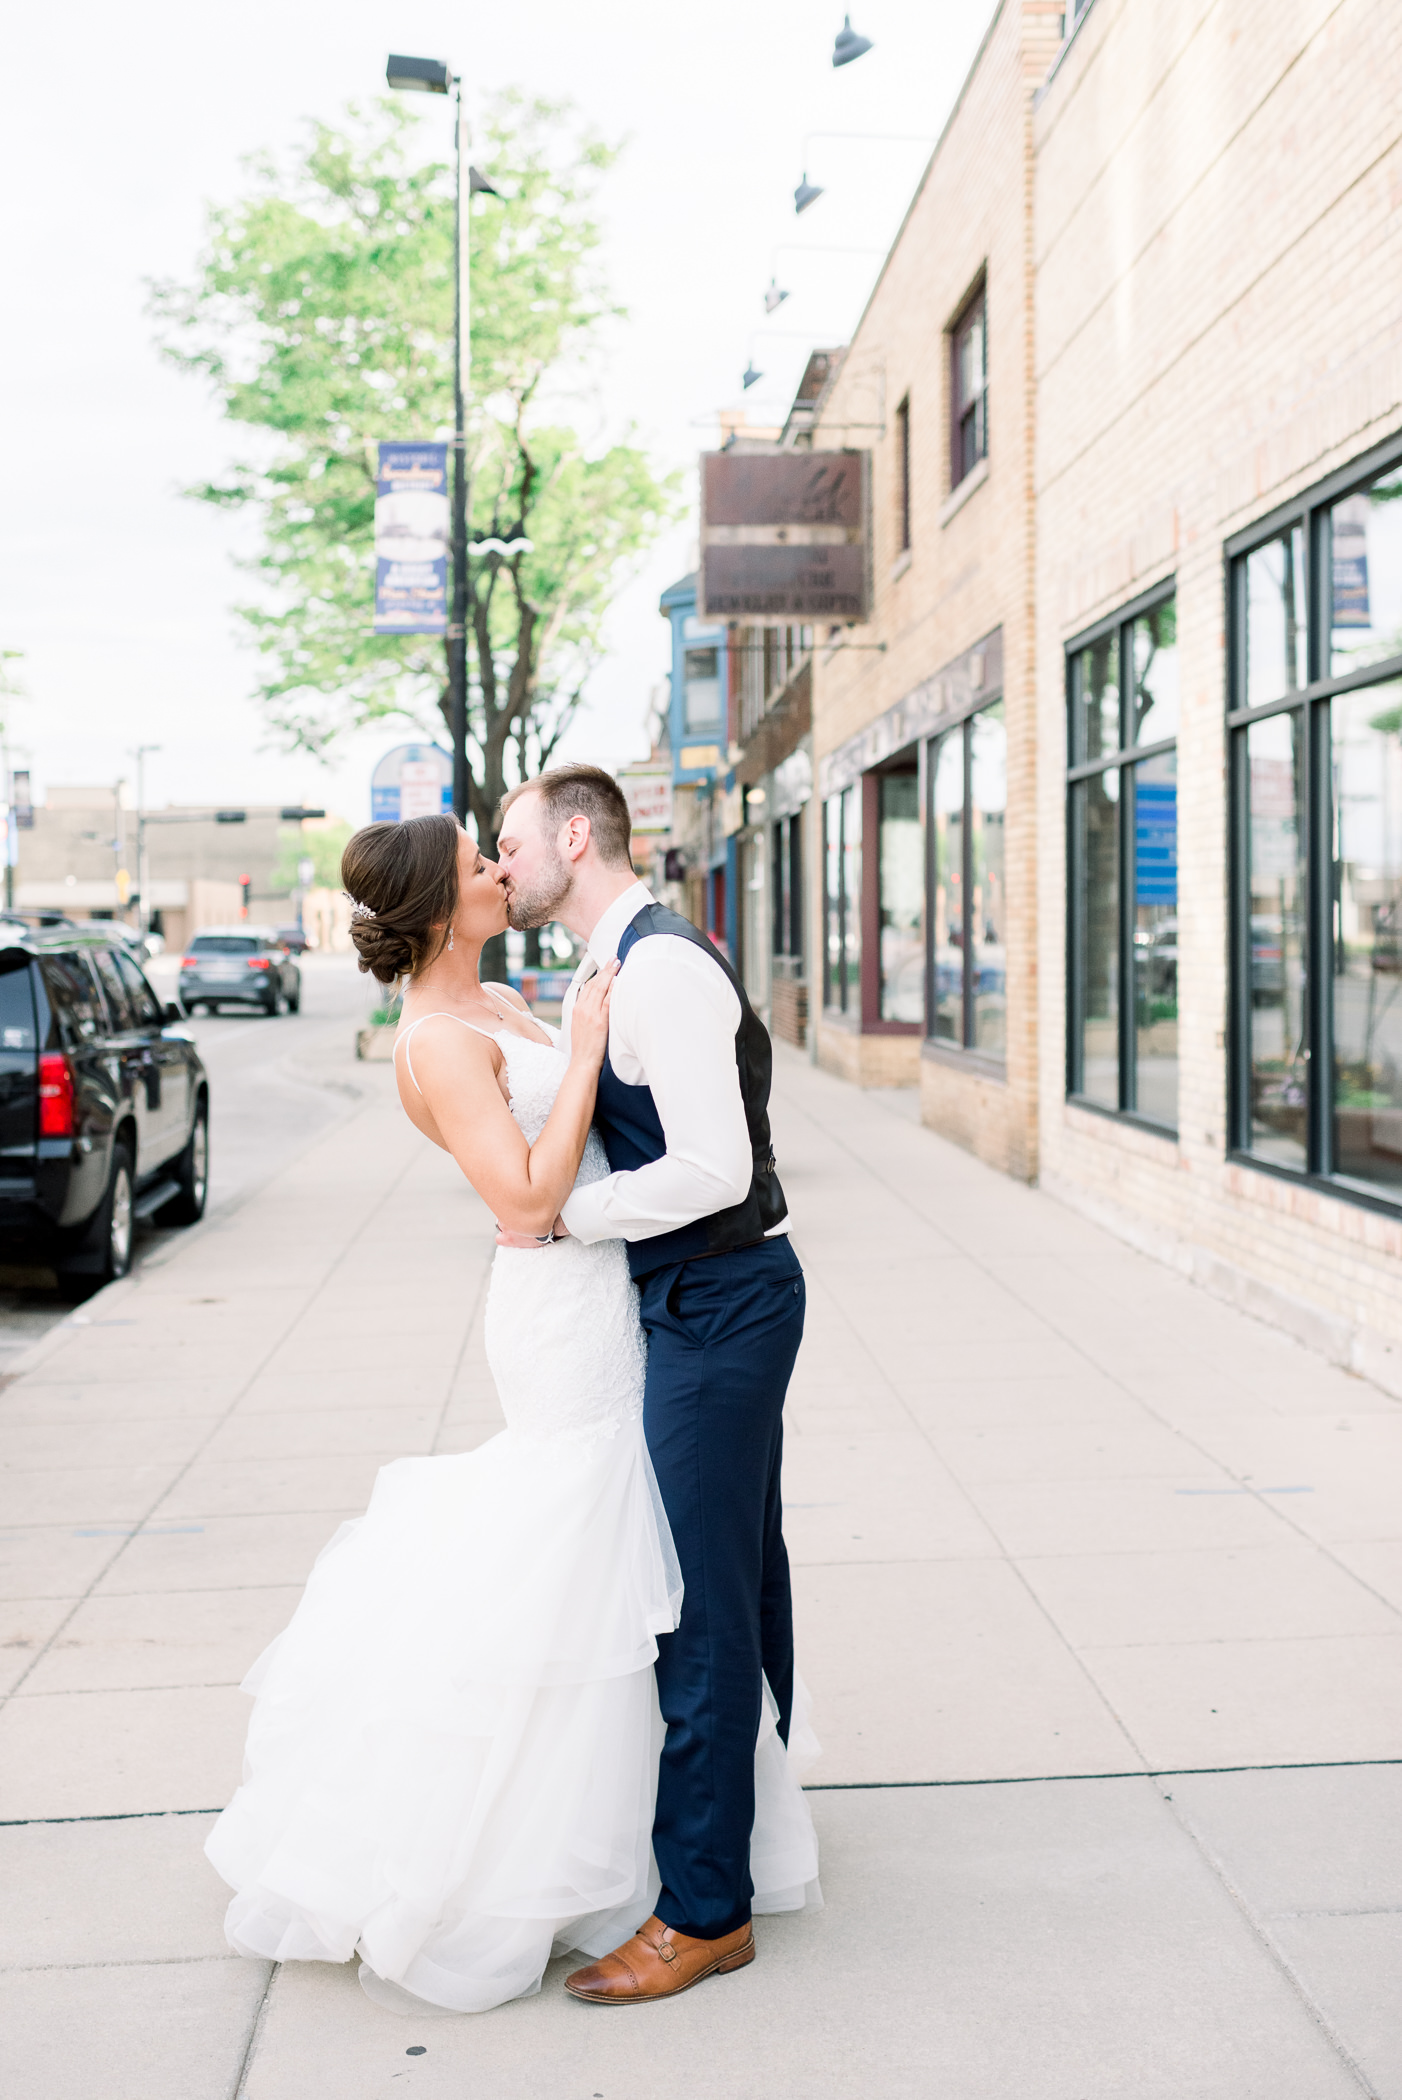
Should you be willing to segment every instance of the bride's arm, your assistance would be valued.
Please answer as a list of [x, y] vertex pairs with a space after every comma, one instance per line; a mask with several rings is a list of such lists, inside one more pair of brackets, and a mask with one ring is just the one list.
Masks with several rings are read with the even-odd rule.
[[593, 1113], [597, 1081], [607, 1043], [609, 994], [616, 966], [611, 965], [582, 989], [575, 1006], [570, 1062], [543, 1132], [530, 1147], [503, 1099], [486, 1039], [456, 1026], [422, 1027], [415, 1039], [415, 1076], [444, 1146], [505, 1230], [538, 1238], [549, 1234], [578, 1171]]

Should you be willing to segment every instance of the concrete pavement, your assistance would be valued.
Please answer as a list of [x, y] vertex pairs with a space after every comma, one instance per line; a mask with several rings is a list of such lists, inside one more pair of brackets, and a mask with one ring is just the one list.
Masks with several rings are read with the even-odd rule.
[[286, 1169], [101, 1296], [0, 1399], [4, 1482], [0, 1839], [3, 2090], [70, 2100], [346, 2100], [404, 2091], [499, 2100], [644, 2100], [669, 2089], [711, 2100], [950, 2095], [950, 2100], [1182, 2100], [1402, 2100], [1402, 1639], [1402, 1407], [918, 1128], [908, 1099], [859, 1093], [780, 1054], [776, 1141], [810, 1283], [810, 1324], [791, 1401], [786, 1484], [802, 1653], [826, 1755], [814, 1775], [828, 1909], [760, 1923], [760, 1961], [671, 2005], [615, 2019], [567, 2000], [553, 1972], [542, 1996], [479, 2019], [393, 2019], [365, 2001], [350, 1971], [232, 1961], [219, 1931], [224, 1897], [198, 1846], [236, 1781], [247, 1707], [236, 1681], [288, 1615], [314, 1553], [391, 1455], [474, 1446], [499, 1420], [480, 1342], [491, 1228], [480, 1204], [398, 1113], [388, 1070], [353, 1066], [347, 1045], [321, 1076], [358, 1096]]

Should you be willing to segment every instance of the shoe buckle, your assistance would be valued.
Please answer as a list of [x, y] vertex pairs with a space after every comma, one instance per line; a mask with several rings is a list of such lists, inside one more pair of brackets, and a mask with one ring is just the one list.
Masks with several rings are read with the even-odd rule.
[[670, 1963], [676, 1962], [677, 1954], [675, 1947], [664, 1939], [658, 1946], [657, 1950], [662, 1959]]

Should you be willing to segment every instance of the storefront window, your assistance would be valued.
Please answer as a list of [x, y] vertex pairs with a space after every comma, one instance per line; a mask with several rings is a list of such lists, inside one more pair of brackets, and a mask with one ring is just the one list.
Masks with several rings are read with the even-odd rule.
[[1254, 722], [1246, 734], [1250, 988], [1246, 1007], [1250, 1082], [1246, 1146], [1258, 1156], [1284, 1166], [1303, 1168], [1306, 1161], [1306, 1015], [1304, 941], [1303, 779], [1302, 714], [1297, 711]]
[[929, 754], [930, 911], [927, 965], [930, 1039], [1002, 1061], [1006, 1056], [1007, 926], [1005, 831], [1007, 796], [1007, 746], [1003, 703], [994, 702], [931, 743]]
[[[1173, 1130], [1178, 1120], [1177, 728], [1179, 701], [1175, 600], [1170, 593], [1119, 618], [1070, 651], [1068, 666], [1070, 983], [1068, 989], [1068, 1089], [1072, 1097]], [[1121, 667], [1129, 680], [1128, 694], [1122, 691]]]
[[1006, 1055], [1006, 893], [1005, 826], [1007, 795], [1007, 742], [1003, 706], [998, 704], [973, 717], [970, 724], [970, 793], [969, 822], [971, 856], [970, 917], [972, 926], [970, 1043], [978, 1051], [1001, 1060]]
[[1402, 466], [1395, 456], [1350, 489], [1342, 476], [1301, 500], [1298, 516], [1257, 545], [1238, 542], [1232, 552], [1233, 1024], [1232, 1146], [1262, 1166], [1327, 1179], [1336, 1187], [1402, 1203]]
[[860, 780], [824, 803], [825, 956], [824, 1002], [828, 1009], [861, 1017], [861, 787]]
[[931, 746], [932, 925], [932, 989], [930, 1034], [935, 1040], [963, 1045], [964, 957], [965, 942], [963, 821], [965, 797], [964, 733], [960, 727]]
[[880, 954], [880, 1019], [919, 1024], [924, 1017], [923, 884], [918, 775], [913, 771], [881, 775], [878, 783], [880, 835], [879, 892]]

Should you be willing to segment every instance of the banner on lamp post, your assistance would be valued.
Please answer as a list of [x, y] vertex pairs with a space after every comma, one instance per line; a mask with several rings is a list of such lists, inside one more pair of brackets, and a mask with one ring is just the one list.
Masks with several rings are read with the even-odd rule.
[[375, 519], [376, 577], [374, 627], [376, 633], [444, 634], [447, 625], [449, 548], [451, 532], [446, 443], [381, 442], [379, 450]]

